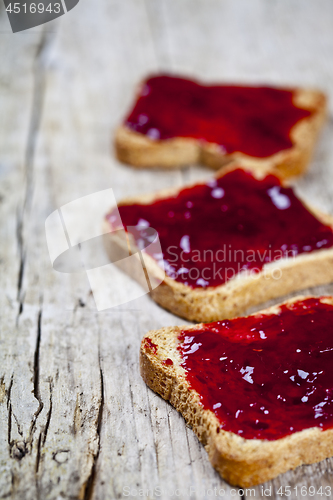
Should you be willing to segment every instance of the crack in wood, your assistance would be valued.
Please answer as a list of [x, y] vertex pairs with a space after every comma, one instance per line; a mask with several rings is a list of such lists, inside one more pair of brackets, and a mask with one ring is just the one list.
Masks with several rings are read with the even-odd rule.
[[12, 373], [9, 387], [7, 391], [7, 400], [8, 420], [8, 424], [7, 439], [9, 447], [9, 450], [11, 450], [11, 438], [12, 418], [12, 414], [11, 397], [11, 393], [13, 382], [13, 375]]
[[34, 377], [33, 384], [34, 388], [33, 390], [34, 396], [41, 405], [41, 401], [39, 385], [39, 378], [40, 358], [40, 354], [41, 332], [41, 326], [42, 314], [42, 310], [40, 310], [38, 315], [37, 328], [37, 332], [35, 349], [34, 356], [34, 365], [33, 369], [34, 373]]
[[81, 425], [81, 414], [82, 410], [80, 407], [80, 398], [81, 394], [77, 394], [76, 398], [76, 402], [74, 411], [73, 428], [74, 435], [75, 435], [79, 432]]
[[23, 437], [23, 431], [22, 431], [20, 423], [15, 413], [13, 412], [12, 411], [12, 415], [14, 418], [16, 423], [17, 429], [18, 432], [21, 437]]
[[5, 400], [6, 396], [6, 389], [4, 380], [4, 376], [2, 376], [0, 380], [0, 403], [1, 403]]
[[41, 122], [45, 92], [46, 66], [46, 58], [53, 36], [44, 27], [39, 45], [37, 47], [34, 63], [34, 83], [31, 115], [24, 163], [25, 179], [25, 191], [22, 205], [17, 212], [17, 218], [16, 235], [19, 254], [19, 266], [17, 286], [17, 299], [19, 303], [19, 307], [17, 319], [17, 323], [23, 311], [25, 295], [23, 289], [23, 283], [25, 270], [26, 252], [27, 245], [25, 240], [24, 233], [25, 226], [24, 222], [26, 217], [30, 214], [33, 196], [34, 184], [34, 160], [38, 134]]
[[33, 437], [36, 425], [37, 420], [44, 407], [44, 403], [42, 401], [39, 388], [39, 376], [40, 354], [41, 333], [42, 311], [42, 307], [38, 314], [37, 329], [36, 342], [34, 356], [34, 363], [33, 370], [34, 374], [33, 381], [33, 393], [35, 398], [38, 402], [38, 407], [34, 415], [30, 428], [29, 435], [27, 441], [28, 446], [29, 444], [29, 451], [31, 451], [33, 441]]
[[[50, 36], [44, 28], [41, 39], [36, 51], [34, 62], [34, 84], [32, 104], [24, 164], [25, 178], [25, 188], [22, 205], [17, 209], [16, 220], [16, 236], [19, 258], [19, 265], [17, 283], [17, 289], [18, 311], [16, 319], [17, 326], [24, 307], [25, 293], [23, 287], [24, 277], [26, 266], [27, 242], [25, 238], [25, 220], [30, 215], [32, 202], [34, 185], [33, 181], [34, 171], [34, 163], [36, 144], [41, 121], [43, 104], [45, 92], [46, 62], [45, 55], [51, 41]], [[42, 310], [41, 308], [38, 315], [37, 326], [36, 344], [34, 355], [33, 378], [33, 392], [34, 396], [38, 402], [38, 408], [33, 417], [27, 439], [23, 440], [23, 433], [19, 422], [15, 414], [13, 413], [10, 399], [13, 382], [13, 375], [7, 394], [8, 424], [8, 440], [10, 457], [20, 460], [32, 450], [33, 437], [37, 420], [44, 406], [40, 396], [39, 383], [39, 365], [41, 334], [41, 328]], [[18, 433], [22, 436], [22, 440], [11, 440], [12, 424], [12, 417], [14, 417], [17, 425]], [[36, 462], [36, 472], [38, 472], [40, 457], [42, 438], [42, 432], [38, 439]]]
[[23, 278], [24, 273], [25, 261], [26, 255], [23, 242], [23, 220], [22, 213], [17, 208], [16, 221], [16, 234], [18, 250], [19, 258], [19, 266], [17, 288], [17, 299], [19, 302], [19, 308], [18, 317], [20, 316], [23, 310], [23, 305], [21, 301], [21, 294]]
[[38, 475], [40, 463], [42, 459], [42, 449], [45, 444], [50, 423], [51, 419], [53, 404], [52, 399], [53, 387], [53, 383], [51, 379], [49, 382], [50, 391], [49, 402], [49, 409], [47, 414], [45, 426], [40, 433], [38, 439], [36, 457], [35, 474], [36, 472], [36, 488], [38, 493], [39, 488], [38, 479]]
[[[36, 475], [38, 474], [39, 466], [41, 458], [42, 437], [42, 433], [40, 433], [38, 439], [37, 447], [36, 460], [35, 471]], [[38, 490], [38, 484], [37, 479], [36, 477], [37, 488]]]
[[[44, 447], [46, 440], [51, 418], [52, 413], [52, 409], [53, 403], [52, 404], [53, 385], [52, 378], [49, 382], [50, 391], [49, 402], [49, 409], [47, 414], [46, 423], [44, 427], [40, 433], [38, 437], [37, 449], [36, 453], [35, 474], [35, 480], [37, 499], [38, 500], [40, 499], [40, 493], [39, 474], [40, 464], [43, 458], [42, 452], [42, 448]], [[36, 419], [37, 421], [38, 416], [37, 414]]]
[[49, 410], [47, 414], [46, 422], [44, 430], [43, 437], [42, 446], [46, 445], [45, 444], [48, 432], [51, 419], [52, 412], [53, 406], [53, 399], [52, 401], [53, 395], [53, 380], [50, 380], [50, 387], [49, 406]]
[[[33, 416], [28, 436], [28, 437], [25, 441], [24, 438], [20, 423], [17, 417], [13, 412], [10, 400], [11, 389], [13, 384], [13, 375], [12, 375], [10, 387], [7, 394], [8, 422], [8, 441], [10, 448], [10, 457], [20, 460], [32, 451], [33, 437], [37, 420], [44, 407], [40, 394], [39, 385], [39, 365], [41, 334], [42, 308], [38, 314], [36, 342], [34, 356], [34, 363], [33, 370], [34, 374], [33, 379], [33, 393], [35, 398], [38, 402], [38, 407]], [[14, 417], [17, 427], [18, 432], [22, 438], [22, 440], [11, 440], [11, 429], [12, 417]], [[36, 464], [36, 470], [38, 470], [39, 464], [39, 455], [41, 440], [41, 435], [40, 433], [38, 440]]]
[[100, 452], [101, 441], [101, 437], [102, 419], [104, 407], [104, 378], [101, 363], [100, 351], [98, 357], [99, 361], [100, 377], [100, 389], [101, 397], [98, 415], [97, 425], [98, 447], [97, 451], [94, 455], [93, 463], [92, 465], [90, 474], [86, 482], [84, 493], [83, 500], [91, 500], [93, 496], [95, 479], [96, 475], [96, 467], [98, 459]]

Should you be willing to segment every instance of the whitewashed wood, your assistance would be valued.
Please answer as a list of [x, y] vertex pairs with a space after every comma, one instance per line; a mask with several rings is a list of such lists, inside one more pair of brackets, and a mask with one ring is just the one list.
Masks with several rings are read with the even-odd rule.
[[[1, 149], [1, 235], [6, 244], [1, 246], [1, 279], [0, 399], [0, 498], [56, 499], [60, 498], [107, 499], [126, 497], [127, 487], [139, 494], [140, 487], [151, 498], [168, 498], [178, 489], [181, 498], [213, 498], [208, 489], [224, 489], [224, 498], [235, 498], [237, 491], [226, 484], [210, 466], [204, 449], [176, 411], [146, 387], [139, 375], [138, 354], [140, 339], [150, 329], [185, 322], [160, 308], [147, 297], [105, 312], [97, 312], [86, 275], [63, 275], [51, 269], [44, 234], [44, 221], [51, 212], [67, 202], [112, 186], [117, 198], [184, 183], [207, 175], [208, 171], [198, 166], [172, 172], [138, 171], [119, 164], [110, 152], [112, 133], [129, 105], [137, 82], [148, 73], [162, 70], [183, 72], [203, 79], [317, 85], [333, 96], [333, 37], [331, 31], [332, 6], [329, 0], [278, 2], [217, 0], [147, 1], [81, 1], [75, 9], [55, 23], [29, 33], [12, 35], [2, 11], [0, 46], [3, 56], [0, 71]], [[309, 173], [296, 183], [297, 189], [314, 204], [333, 213], [332, 189], [333, 155], [332, 137], [333, 125], [331, 121], [323, 135]], [[272, 498], [280, 498], [277, 493], [279, 486], [331, 485], [332, 460], [284, 474], [266, 485], [272, 488]], [[124, 276], [124, 289], [131, 290], [131, 281]], [[333, 287], [323, 287], [316, 291], [333, 293]], [[261, 487], [256, 487], [255, 498], [262, 498]]]

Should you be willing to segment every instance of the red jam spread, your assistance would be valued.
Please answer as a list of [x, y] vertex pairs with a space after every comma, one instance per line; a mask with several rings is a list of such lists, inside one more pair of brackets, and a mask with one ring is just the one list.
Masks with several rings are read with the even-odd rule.
[[293, 102], [293, 91], [268, 87], [256, 87], [225, 85], [211, 86], [198, 84], [197, 82], [181, 78], [161, 75], [150, 78], [142, 85], [138, 99], [132, 111], [125, 121], [125, 125], [134, 131], [145, 135], [152, 140], [167, 139], [177, 137], [188, 137], [219, 145], [222, 153], [242, 152], [253, 157], [268, 157], [278, 152], [292, 147], [290, 133], [293, 126], [302, 119], [311, 115], [311, 111], [297, 107]]
[[[259, 272], [265, 264], [279, 259], [333, 246], [333, 232], [331, 228], [323, 224], [307, 210], [291, 189], [282, 187], [279, 180], [271, 174], [259, 182], [251, 173], [237, 169], [216, 180], [214, 179], [205, 184], [183, 189], [176, 196], [159, 200], [147, 205], [141, 204], [119, 206], [119, 212], [124, 226], [136, 226], [138, 230], [131, 228], [131, 232], [136, 240], [138, 248], [143, 249], [149, 245], [149, 235], [145, 236], [145, 228], [152, 227], [158, 232], [163, 253], [151, 255], [171, 278], [194, 288], [222, 285], [241, 272]], [[111, 224], [115, 216], [112, 212], [108, 217]], [[277, 269], [276, 280], [280, 277]]]
[[217, 322], [205, 325], [193, 331], [182, 331], [179, 337], [182, 362], [190, 386], [198, 392], [203, 406], [215, 413], [221, 424], [221, 429], [232, 432], [248, 439], [261, 439], [274, 440], [307, 428], [318, 427], [324, 430], [333, 427], [333, 306], [322, 302], [318, 299], [310, 298], [281, 308], [278, 315], [259, 315]]
[[166, 365], [171, 366], [173, 365], [173, 361], [169, 358], [168, 358], [165, 360], [161, 362]]
[[145, 338], [145, 348], [150, 351], [154, 354], [158, 353], [157, 352], [157, 345], [152, 342], [150, 338], [146, 337], [148, 338]]

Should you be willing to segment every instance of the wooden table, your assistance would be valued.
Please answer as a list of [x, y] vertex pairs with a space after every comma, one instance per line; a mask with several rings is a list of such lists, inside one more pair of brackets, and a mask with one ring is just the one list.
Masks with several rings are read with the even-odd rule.
[[[148, 73], [160, 71], [180, 72], [209, 81], [256, 82], [318, 86], [329, 94], [333, 106], [333, 3], [329, 0], [237, 0], [122, 0], [82, 1], [72, 11], [58, 20], [25, 32], [12, 34], [2, 3], [0, 15], [0, 102], [1, 132], [0, 137], [1, 295], [0, 372], [0, 498], [36, 500], [138, 498], [227, 498], [281, 498], [279, 487], [291, 486], [291, 498], [328, 498], [320, 495], [301, 494], [300, 486], [333, 486], [332, 460], [298, 468], [266, 484], [266, 497], [261, 487], [245, 493], [226, 484], [211, 467], [204, 449], [176, 411], [146, 387], [139, 375], [138, 354], [140, 339], [147, 330], [185, 322], [160, 308], [146, 296], [124, 305], [100, 313], [96, 309], [86, 274], [61, 274], [52, 269], [46, 244], [44, 224], [47, 217], [64, 204], [106, 188], [112, 188], [117, 198], [182, 184], [209, 175], [208, 169], [193, 166], [170, 172], [164, 171], [134, 170], [117, 162], [111, 148], [113, 131], [129, 106], [136, 83]], [[323, 132], [308, 174], [295, 183], [298, 192], [320, 208], [333, 214], [333, 123], [331, 118]], [[130, 279], [123, 276], [122, 286], [129, 291], [133, 285]], [[333, 293], [331, 286], [315, 289], [315, 293]], [[110, 285], [110, 294], [118, 291]]]

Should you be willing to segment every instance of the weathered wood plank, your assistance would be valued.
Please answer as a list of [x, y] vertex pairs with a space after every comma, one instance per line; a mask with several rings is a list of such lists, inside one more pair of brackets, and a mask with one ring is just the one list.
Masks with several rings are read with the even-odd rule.
[[[135, 170], [119, 164], [110, 153], [112, 133], [129, 105], [135, 84], [148, 73], [163, 70], [184, 72], [207, 80], [258, 81], [320, 85], [333, 97], [332, 37], [330, 23], [332, 7], [328, 0], [319, 0], [315, 7], [310, 1], [277, 2], [268, 4], [262, 0], [247, 2], [187, 0], [166, 2], [105, 0], [97, 3], [83, 2], [57, 23], [58, 33], [54, 29], [15, 36], [1, 33], [3, 60], [0, 81], [1, 128], [1, 237], [9, 243], [1, 247], [1, 306], [6, 313], [2, 318], [0, 365], [0, 497], [57, 499], [62, 498], [105, 499], [139, 496], [140, 489], [150, 497], [168, 498], [178, 490], [182, 498], [212, 498], [210, 491], [224, 489], [224, 498], [234, 498], [237, 491], [224, 483], [210, 466], [205, 451], [178, 413], [146, 387], [139, 375], [138, 354], [140, 339], [150, 329], [185, 322], [160, 308], [147, 297], [105, 312], [97, 312], [86, 275], [63, 275], [51, 269], [44, 234], [44, 221], [50, 213], [68, 202], [109, 187], [113, 188], [117, 198], [176, 185], [208, 175], [207, 170], [196, 166], [176, 172]], [[297, 182], [297, 189], [314, 204], [333, 213], [331, 189], [333, 153], [331, 142], [333, 127], [331, 122], [323, 135], [309, 174]], [[265, 485], [272, 488], [271, 498], [280, 498], [277, 493], [280, 486], [331, 485], [332, 460], [317, 465], [299, 468]], [[130, 279], [123, 276], [124, 289], [130, 291], [132, 286]], [[318, 293], [333, 292], [333, 287], [317, 289]], [[259, 486], [255, 491], [256, 498], [265, 498]], [[118, 294], [111, 285], [105, 293]], [[294, 490], [290, 498], [298, 498]]]
[[[35, 124], [31, 122], [36, 109], [34, 98], [34, 88], [36, 84], [36, 64], [43, 37], [42, 29], [37, 30], [27, 38], [19, 33], [14, 43], [6, 14], [2, 8], [0, 19], [1, 45], [1, 68], [0, 91], [1, 127], [0, 139], [1, 161], [0, 165], [1, 187], [1, 201], [0, 206], [1, 232], [0, 280], [2, 293], [0, 299], [1, 306], [0, 359], [1, 396], [0, 411], [0, 496], [35, 498], [36, 490], [34, 481], [26, 488], [26, 471], [35, 469], [35, 458], [32, 451], [36, 446], [33, 436], [40, 407], [36, 390], [35, 375], [35, 349], [38, 330], [39, 306], [26, 309], [24, 316], [20, 317], [22, 296], [21, 292], [22, 278], [25, 261], [25, 249], [23, 231], [23, 219], [29, 196], [29, 184], [31, 149]], [[22, 465], [22, 457], [27, 457]]]

